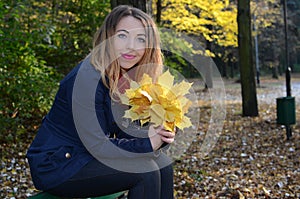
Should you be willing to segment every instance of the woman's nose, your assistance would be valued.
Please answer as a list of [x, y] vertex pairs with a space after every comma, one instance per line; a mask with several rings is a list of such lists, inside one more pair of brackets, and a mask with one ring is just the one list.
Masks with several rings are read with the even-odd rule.
[[134, 49], [135, 47], [135, 42], [134, 38], [129, 38], [127, 42], [127, 46], [125, 46], [129, 49]]

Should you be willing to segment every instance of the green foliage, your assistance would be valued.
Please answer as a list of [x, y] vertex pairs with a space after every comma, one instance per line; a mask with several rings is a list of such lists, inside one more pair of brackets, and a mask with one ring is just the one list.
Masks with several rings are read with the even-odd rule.
[[0, 141], [17, 141], [21, 138], [28, 135], [28, 132], [35, 131], [39, 125], [42, 118], [50, 108], [57, 89], [59, 81], [62, 77], [64, 72], [66, 72], [88, 53], [91, 43], [93, 34], [101, 24], [104, 17], [109, 10], [109, 5], [108, 1], [86, 0], [59, 1], [55, 0], [50, 1], [46, 0], [41, 1], [25, 0], [5, 0], [0, 2], [0, 88]]
[[45, 7], [51, 7], [46, 11], [43, 22], [44, 26], [43, 28], [46, 33], [44, 36], [44, 41], [41, 49], [38, 45], [36, 49], [38, 54], [44, 57], [48, 64], [56, 68], [62, 73], [66, 73], [79, 61], [88, 54], [89, 51], [92, 47], [92, 38], [97, 29], [101, 24], [110, 9], [109, 1], [104, 0], [100, 2], [97, 0], [77, 0], [69, 1], [66, 0], [62, 1], [43, 1], [35, 6], [41, 10]]
[[[18, 136], [22, 136], [26, 131], [26, 127], [24, 121], [41, 118], [50, 107], [52, 102], [55, 90], [57, 86], [57, 76], [54, 70], [45, 66], [45, 62], [41, 59], [37, 58], [35, 51], [33, 49], [31, 44], [41, 39], [36, 35], [29, 32], [24, 24], [20, 23], [21, 19], [26, 7], [22, 3], [18, 2], [10, 5], [1, 2], [0, 8], [1, 28], [0, 42], [3, 46], [0, 50], [0, 121], [1, 130], [0, 141], [15, 141]], [[34, 120], [32, 124], [36, 123]]]
[[47, 62], [47, 64], [56, 68], [59, 72], [66, 73], [87, 54], [92, 47], [92, 38], [94, 33], [101, 24], [104, 18], [109, 11], [109, 5], [108, 1], [103, 1], [100, 3], [96, 0], [76, 0], [70, 1], [66, 0], [60, 1], [54, 0], [50, 1], [46, 0], [40, 1], [26, 0], [18, 3], [24, 7], [19, 18], [19, 24], [22, 24], [26, 31], [29, 32], [31, 37], [35, 38], [31, 46], [38, 56]]
[[[42, 62], [37, 62], [38, 66], [33, 65], [32, 61], [37, 61], [34, 56], [29, 56], [30, 61], [24, 60], [19, 60], [23, 62], [23, 67], [20, 67], [13, 70], [8, 70], [8, 66], [0, 67], [1, 72], [0, 77], [1, 80], [0, 85], [0, 105], [1, 103], [0, 121], [1, 131], [0, 140], [4, 139], [5, 141], [16, 140], [20, 136], [25, 135], [26, 131], [33, 128], [41, 121], [41, 119], [49, 109], [52, 103], [57, 86], [57, 79], [53, 69], [45, 67]], [[26, 124], [26, 121], [32, 121]]]
[[162, 44], [162, 50], [164, 53], [165, 61], [164, 59], [164, 64], [169, 67], [177, 71], [185, 77], [189, 78], [198, 76], [199, 78], [199, 73], [193, 66], [191, 62], [193, 60], [186, 60], [193, 57], [192, 55], [197, 55], [195, 54], [203, 53], [203, 51], [199, 52], [193, 48], [192, 42], [187, 40], [187, 36], [184, 34], [166, 29], [161, 29], [160, 32]]

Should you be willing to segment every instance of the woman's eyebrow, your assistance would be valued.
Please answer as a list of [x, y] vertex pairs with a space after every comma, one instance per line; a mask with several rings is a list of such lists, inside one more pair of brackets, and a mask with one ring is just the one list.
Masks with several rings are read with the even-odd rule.
[[128, 33], [130, 32], [124, 29], [119, 29], [121, 30], [117, 30], [117, 32], [122, 32], [123, 31], [127, 33]]
[[136, 35], [141, 36], [147, 37], [146, 36], [146, 34], [142, 33]]
[[[121, 30], [117, 30], [117, 32], [127, 32], [125, 33], [129, 34], [129, 31], [124, 29], [119, 29]], [[146, 34], [142, 33], [136, 34], [139, 36], [145, 36], [146, 38]]]

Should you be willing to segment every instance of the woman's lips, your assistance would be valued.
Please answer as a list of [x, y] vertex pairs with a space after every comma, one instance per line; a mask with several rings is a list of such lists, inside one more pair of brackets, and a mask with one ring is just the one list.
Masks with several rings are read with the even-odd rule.
[[128, 54], [122, 54], [122, 57], [126, 59], [131, 60], [135, 58], [137, 56]]

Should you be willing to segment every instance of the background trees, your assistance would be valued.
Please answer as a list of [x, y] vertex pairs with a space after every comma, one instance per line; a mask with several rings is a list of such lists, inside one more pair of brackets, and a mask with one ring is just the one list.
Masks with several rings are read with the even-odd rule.
[[[145, 0], [141, 1], [129, 0], [60, 0], [43, 0], [39, 1], [29, 0], [1, 0], [0, 5], [0, 122], [2, 135], [0, 139], [14, 139], [16, 134], [21, 134], [27, 131], [27, 128], [36, 128], [42, 117], [50, 107], [60, 79], [90, 51], [93, 34], [101, 24], [105, 16], [115, 5], [124, 3], [136, 6], [144, 9], [154, 17], [160, 27], [170, 28], [177, 32], [183, 32], [201, 43], [206, 50], [207, 55], [211, 56], [219, 68], [222, 76], [240, 79], [240, 74], [238, 62], [237, 1], [227, 0], [194, 0]], [[272, 71], [274, 77], [278, 76], [283, 70], [284, 59], [283, 54], [284, 40], [282, 4], [280, 0], [251, 0], [251, 17], [256, 16], [256, 20], [251, 22], [256, 25], [256, 30], [252, 32], [252, 36], [257, 35], [258, 45], [259, 67], [261, 75], [269, 75]], [[300, 32], [300, 2], [296, 0], [287, 0], [288, 14], [290, 65], [294, 73], [300, 70]], [[187, 61], [174, 54], [166, 54], [167, 65], [175, 68], [187, 77], [194, 77], [195, 73]], [[195, 53], [188, 43], [183, 43], [175, 40], [176, 44], [172, 52], [183, 51], [187, 53]], [[161, 34], [165, 42], [171, 41], [171, 35], [165, 32]]]

